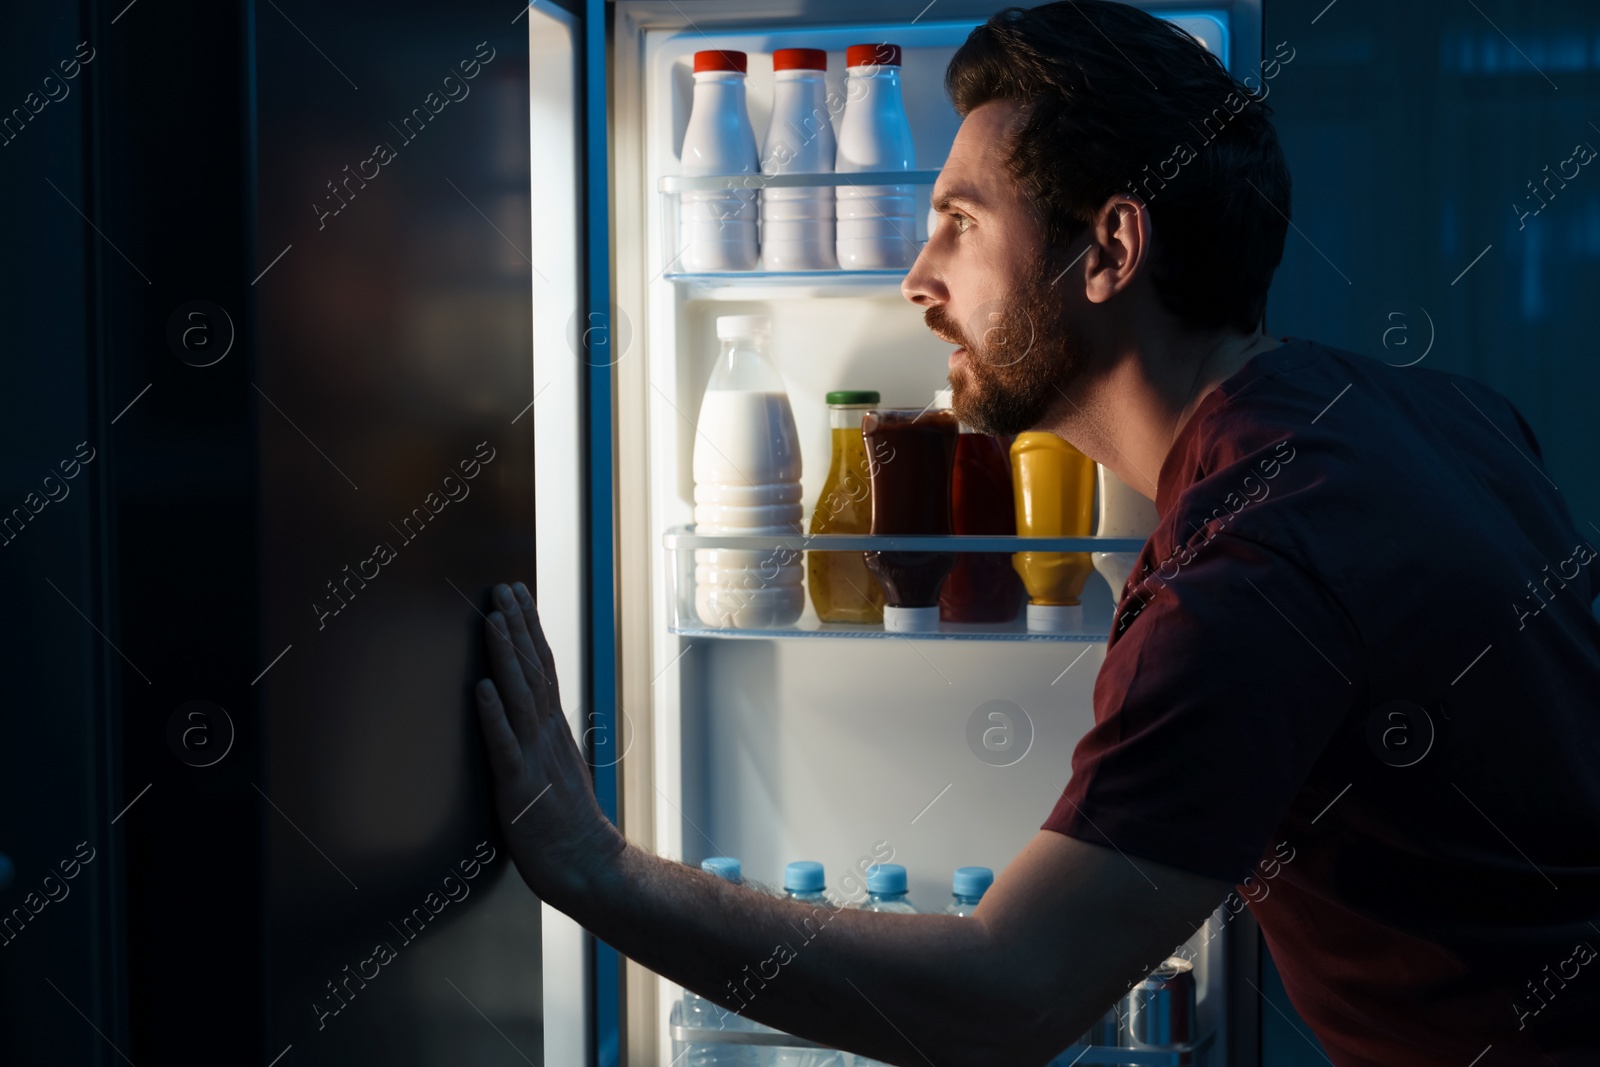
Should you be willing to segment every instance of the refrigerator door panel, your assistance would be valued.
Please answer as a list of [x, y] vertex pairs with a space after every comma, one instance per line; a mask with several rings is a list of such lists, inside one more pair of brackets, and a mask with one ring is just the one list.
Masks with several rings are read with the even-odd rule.
[[541, 930], [539, 904], [516, 874], [496, 830], [470, 689], [483, 674], [482, 635], [488, 584], [535, 576], [535, 487], [531, 315], [528, 31], [495, 4], [368, 3], [321, 9], [313, 26], [263, 5], [255, 29], [259, 185], [257, 306], [262, 600], [260, 714], [264, 753], [257, 785], [264, 834], [267, 1060], [284, 1053], [283, 1064], [449, 1064], [503, 1060], [508, 1042], [530, 1063], [542, 1058]]
[[[576, 737], [582, 737], [587, 720], [584, 643], [589, 621], [581, 560], [584, 540], [583, 419], [585, 333], [600, 327], [579, 313], [581, 286], [580, 100], [579, 61], [583, 24], [565, 9], [536, 4], [527, 9], [530, 86], [530, 143], [536, 154], [531, 176], [533, 223], [530, 250], [533, 293], [533, 394], [520, 418], [533, 424], [537, 603], [563, 687], [564, 708]], [[585, 1064], [590, 1062], [589, 989], [589, 938], [579, 925], [547, 905], [541, 905], [544, 973], [562, 978], [544, 984], [545, 1064]]]

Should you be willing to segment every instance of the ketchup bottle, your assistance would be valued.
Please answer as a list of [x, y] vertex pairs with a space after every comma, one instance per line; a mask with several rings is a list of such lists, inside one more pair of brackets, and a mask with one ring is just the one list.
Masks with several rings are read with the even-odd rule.
[[[952, 480], [952, 524], [955, 535], [1016, 535], [1015, 508], [1008, 446], [997, 437], [979, 433], [962, 424], [956, 450]], [[946, 622], [979, 623], [1009, 622], [1017, 616], [1023, 589], [1008, 552], [995, 553], [961, 553], [939, 596], [940, 619]], [[950, 390], [941, 390], [935, 402], [936, 408], [950, 408]]]
[[[950, 535], [950, 477], [959, 433], [956, 421], [949, 412], [909, 409], [871, 411], [863, 418], [863, 435], [871, 461], [870, 486], [872, 506], [871, 535]], [[954, 563], [955, 553], [932, 551], [868, 551], [862, 554], [867, 569], [878, 578], [885, 596], [884, 629], [895, 632], [935, 632], [939, 624], [939, 592]]]

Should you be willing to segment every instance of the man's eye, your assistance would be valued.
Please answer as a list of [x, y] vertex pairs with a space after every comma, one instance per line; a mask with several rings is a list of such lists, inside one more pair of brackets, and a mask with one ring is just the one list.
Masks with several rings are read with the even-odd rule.
[[968, 216], [955, 212], [951, 212], [950, 216], [954, 221], [958, 233], [965, 233], [972, 221]]

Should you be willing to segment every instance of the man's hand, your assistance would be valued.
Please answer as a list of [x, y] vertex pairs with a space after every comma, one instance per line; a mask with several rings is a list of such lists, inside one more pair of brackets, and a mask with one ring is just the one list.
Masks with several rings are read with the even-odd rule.
[[594, 797], [590, 773], [561, 709], [553, 656], [538, 621], [537, 610], [526, 587], [518, 581], [513, 589], [501, 583], [492, 591], [496, 610], [488, 614], [485, 634], [493, 680], [482, 679], [476, 688], [479, 717], [486, 741], [500, 819], [514, 862], [526, 882], [540, 897], [561, 908], [586, 891], [591, 879], [624, 848], [624, 839], [603, 815]]

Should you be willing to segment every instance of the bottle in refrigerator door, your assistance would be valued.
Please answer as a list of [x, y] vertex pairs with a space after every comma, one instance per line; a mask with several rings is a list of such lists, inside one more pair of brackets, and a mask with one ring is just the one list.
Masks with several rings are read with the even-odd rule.
[[[792, 1047], [779, 1045], [770, 1048], [770, 1058], [762, 1067], [856, 1067], [861, 1063], [850, 1055], [830, 1048]], [[830, 906], [823, 893], [823, 870], [821, 864], [808, 861], [787, 864], [785, 872], [785, 890], [789, 899], [826, 907]]]
[[823, 864], [813, 861], [796, 861], [786, 864], [784, 876], [784, 890], [786, 898], [803, 903], [831, 906], [825, 892], [825, 880]]
[[[765, 316], [724, 316], [716, 319], [721, 352], [702, 401], [693, 453], [695, 521], [698, 534], [796, 535], [802, 530], [801, 461], [798, 433], [782, 379], [765, 352], [771, 321]], [[792, 624], [804, 609], [803, 569], [798, 552], [777, 548], [756, 550], [698, 549], [695, 553], [695, 611], [704, 625], [722, 628], [755, 629]]]
[[[847, 50], [846, 103], [840, 129], [836, 168], [838, 172], [914, 170], [915, 152], [902, 97], [900, 47], [891, 43], [851, 45]], [[918, 253], [914, 187], [909, 185], [845, 185], [837, 188], [837, 260], [842, 269], [888, 269], [910, 267]]]
[[[1001, 438], [976, 432], [961, 424], [952, 477], [952, 530], [957, 535], [1015, 535], [1016, 529], [1012, 476], [1005, 442]], [[1016, 617], [1022, 596], [1022, 586], [1012, 566], [1010, 553], [960, 553], [940, 593], [940, 621], [963, 623], [1006, 623]], [[935, 407], [945, 409], [951, 408], [951, 389], [938, 392]]]
[[887, 863], [868, 866], [866, 873], [868, 899], [860, 905], [861, 910], [910, 914], [916, 914], [917, 910], [909, 900], [907, 894], [907, 873], [905, 867], [899, 864]]
[[[1011, 454], [1018, 534], [1025, 536], [1089, 536], [1092, 529], [1095, 487], [1094, 462], [1056, 434], [1043, 431], [1019, 434], [1011, 448]], [[1020, 552], [1014, 555], [1013, 564], [1029, 594], [1027, 627], [1034, 632], [1071, 632], [1083, 629], [1080, 595], [1093, 566], [1089, 553]]]
[[[869, 534], [871, 523], [870, 461], [862, 431], [862, 419], [881, 399], [876, 391], [837, 391], [827, 393], [832, 442], [832, 456], [829, 470], [810, 523], [810, 534]], [[860, 552], [807, 552], [807, 577], [811, 601], [821, 622], [875, 624], [883, 622], [884, 593], [877, 579], [868, 571]]]
[[[869, 411], [863, 421], [863, 433], [869, 454], [874, 458], [870, 479], [873, 535], [949, 535], [951, 531], [950, 486], [959, 427], [952, 413], [923, 409]], [[939, 623], [939, 592], [956, 559], [953, 553], [932, 551], [869, 551], [864, 554], [865, 565], [879, 580], [885, 593], [884, 624], [887, 630], [907, 633], [936, 631]]]
[[[773, 56], [775, 82], [772, 117], [761, 155], [761, 172], [766, 175], [833, 172], [837, 148], [825, 88], [826, 52], [819, 49], [778, 49]], [[835, 242], [835, 194], [831, 186], [793, 188], [763, 187], [760, 198], [760, 245], [762, 269], [770, 271], [837, 269]]]
[[[683, 173], [690, 176], [758, 174], [760, 164], [754, 132], [748, 116], [746, 93], [747, 56], [742, 52], [724, 49], [695, 52], [693, 98], [681, 156]], [[758, 255], [756, 190], [752, 187], [685, 191], [680, 194], [680, 239], [683, 246], [675, 258], [688, 272], [750, 270], [757, 266]]]
[[[1109, 537], [1148, 538], [1154, 530], [1158, 517], [1153, 501], [1137, 491], [1105, 467], [1098, 465], [1098, 515], [1097, 536]], [[1114, 614], [1120, 601], [1129, 576], [1136, 565], [1140, 554], [1136, 552], [1121, 553], [1093, 552], [1092, 557], [1093, 565], [1111, 587]]]
[[994, 877], [993, 872], [990, 868], [978, 866], [965, 866], [955, 870], [952, 877], [952, 903], [945, 908], [946, 915], [969, 916], [974, 913], [983, 895], [993, 883]]
[[[685, 989], [682, 998], [682, 1023], [693, 1030], [716, 1031], [720, 1037], [755, 1031], [764, 1027], [723, 1008], [715, 1002]], [[685, 1067], [765, 1067], [760, 1056], [760, 1047], [725, 1041], [692, 1042], [681, 1060]], [[701, 863], [701, 869], [734, 884], [743, 884], [741, 862], [735, 857], [718, 856], [705, 858]]]
[[700, 867], [705, 871], [733, 884], [743, 884], [741, 861], [734, 857], [716, 856], [703, 859]]

